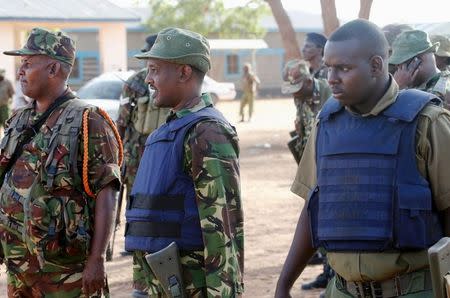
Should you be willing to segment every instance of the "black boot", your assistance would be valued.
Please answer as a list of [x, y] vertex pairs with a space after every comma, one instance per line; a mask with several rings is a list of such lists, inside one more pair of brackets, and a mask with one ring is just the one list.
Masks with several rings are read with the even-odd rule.
[[334, 272], [329, 265], [325, 257], [325, 261], [323, 267], [323, 272], [316, 277], [316, 279], [309, 283], [304, 284], [300, 287], [304, 290], [308, 290], [318, 288], [326, 288], [328, 283], [334, 275]]

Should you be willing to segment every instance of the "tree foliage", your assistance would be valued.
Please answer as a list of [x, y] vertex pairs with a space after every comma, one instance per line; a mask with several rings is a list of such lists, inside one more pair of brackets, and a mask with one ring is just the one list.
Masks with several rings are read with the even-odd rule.
[[264, 36], [265, 30], [261, 26], [261, 18], [271, 13], [263, 0], [250, 0], [242, 6], [226, 8], [223, 0], [149, 0], [151, 15], [147, 22], [147, 26], [151, 32], [157, 32], [166, 27], [179, 27], [197, 32], [211, 38], [260, 38]]

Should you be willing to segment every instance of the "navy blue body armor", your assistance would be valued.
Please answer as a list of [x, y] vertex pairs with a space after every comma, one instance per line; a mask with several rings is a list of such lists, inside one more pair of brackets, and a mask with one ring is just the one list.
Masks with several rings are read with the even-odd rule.
[[366, 251], [411, 250], [428, 248], [441, 238], [443, 234], [441, 225], [433, 204], [431, 190], [427, 181], [422, 177], [417, 168], [415, 149], [415, 142], [418, 114], [435, 96], [416, 90], [407, 90], [399, 93], [396, 102], [376, 117], [370, 116], [364, 117], [349, 112], [334, 98], [328, 99], [319, 115], [319, 124], [316, 146], [316, 153], [318, 185], [310, 194], [308, 208], [311, 224], [313, 243], [316, 248], [322, 246], [328, 251]]
[[150, 135], [146, 141], [144, 154], [140, 162], [135, 181], [132, 188], [130, 200], [126, 212], [127, 224], [125, 234], [125, 250], [130, 251], [140, 250], [152, 253], [161, 250], [174, 241], [181, 250], [203, 250], [204, 246], [201, 231], [193, 179], [183, 171], [183, 158], [185, 137], [190, 128], [201, 120], [209, 119], [228, 124], [221, 113], [212, 107], [206, 107], [199, 111], [168, 122], [164, 124]]

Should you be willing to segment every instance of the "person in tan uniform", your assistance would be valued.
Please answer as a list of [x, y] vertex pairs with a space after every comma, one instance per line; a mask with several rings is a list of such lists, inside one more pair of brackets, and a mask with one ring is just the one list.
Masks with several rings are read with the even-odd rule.
[[252, 121], [251, 120], [253, 113], [254, 102], [255, 98], [257, 85], [260, 85], [260, 80], [252, 70], [251, 64], [246, 63], [243, 68], [242, 86], [243, 90], [243, 94], [241, 99], [240, 108], [240, 114], [241, 118], [240, 122], [244, 122], [244, 109], [248, 104], [248, 121]]
[[324, 105], [312, 130], [291, 189], [294, 193], [307, 200], [300, 215], [292, 244], [278, 281], [275, 297], [290, 297], [289, 291], [317, 248], [324, 247], [327, 251], [328, 260], [336, 275], [328, 285], [326, 297], [433, 297], [427, 253], [427, 249], [442, 237], [450, 235], [450, 157], [444, 150], [450, 146], [450, 113], [435, 103], [436, 97], [431, 94], [416, 90], [399, 91], [399, 87], [388, 72], [388, 44], [381, 30], [373, 23], [363, 20], [354, 20], [340, 27], [331, 36], [325, 47], [324, 61], [329, 70], [328, 80], [333, 96]]

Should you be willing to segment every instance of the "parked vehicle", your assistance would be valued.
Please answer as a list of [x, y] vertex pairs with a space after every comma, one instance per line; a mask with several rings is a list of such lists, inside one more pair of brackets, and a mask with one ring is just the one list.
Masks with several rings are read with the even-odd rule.
[[209, 92], [212, 98], [214, 103], [216, 103], [220, 100], [231, 100], [235, 99], [236, 95], [236, 92], [234, 83], [218, 82], [206, 75], [203, 82], [202, 88], [202, 92]]
[[[82, 99], [87, 100], [90, 104], [98, 106], [103, 109], [106, 110], [113, 120], [117, 120], [120, 101], [119, 101], [123, 86], [125, 82], [135, 71], [130, 71], [122, 72], [116, 71], [104, 73], [90, 80], [78, 90], [77, 95]], [[208, 92], [210, 93], [214, 103], [216, 103], [220, 100], [233, 100], [236, 96], [235, 84], [231, 83], [218, 82], [206, 75], [202, 87], [202, 92]]]
[[82, 99], [87, 101], [91, 104], [106, 110], [113, 120], [117, 120], [119, 107], [120, 103], [119, 99], [125, 82], [135, 71], [116, 71], [104, 73], [90, 80], [77, 91], [77, 96]]

